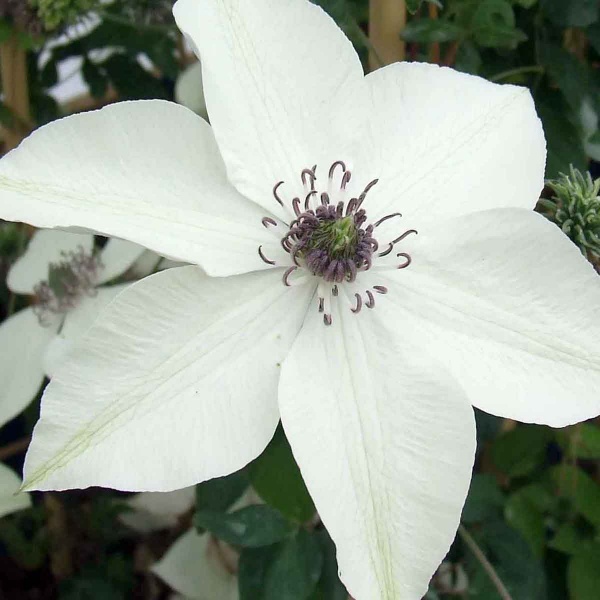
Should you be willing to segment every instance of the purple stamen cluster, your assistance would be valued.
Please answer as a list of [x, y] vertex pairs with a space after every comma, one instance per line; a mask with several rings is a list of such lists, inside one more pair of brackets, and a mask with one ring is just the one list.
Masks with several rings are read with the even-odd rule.
[[35, 297], [33, 306], [33, 310], [41, 324], [45, 326], [49, 325], [51, 321], [49, 315], [60, 315], [75, 307], [83, 295], [94, 296], [96, 292], [96, 285], [98, 277], [98, 272], [103, 266], [98, 257], [91, 254], [87, 254], [81, 246], [75, 251], [61, 253], [62, 261], [49, 264], [48, 279], [40, 282], [34, 288]]

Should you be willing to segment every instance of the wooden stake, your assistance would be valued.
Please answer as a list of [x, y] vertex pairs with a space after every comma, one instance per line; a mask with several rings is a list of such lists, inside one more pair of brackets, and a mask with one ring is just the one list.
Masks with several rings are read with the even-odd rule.
[[[434, 42], [430, 45], [429, 54], [429, 59], [431, 63], [439, 64], [441, 59], [440, 48], [440, 42]], [[438, 7], [432, 3], [428, 3], [428, 15], [430, 19], [434, 20], [438, 20]]]
[[369, 37], [375, 52], [372, 52], [369, 60], [372, 71], [381, 66], [381, 62], [387, 64], [404, 60], [405, 56], [405, 43], [399, 36], [406, 23], [406, 6], [404, 0], [370, 0], [369, 15]]
[[0, 45], [0, 73], [2, 80], [2, 87], [4, 94], [4, 103], [13, 113], [15, 120], [11, 128], [4, 127], [5, 151], [10, 150], [18, 145], [31, 129], [31, 120], [27, 74], [27, 60], [26, 51], [19, 43], [17, 36], [13, 34], [9, 39]]

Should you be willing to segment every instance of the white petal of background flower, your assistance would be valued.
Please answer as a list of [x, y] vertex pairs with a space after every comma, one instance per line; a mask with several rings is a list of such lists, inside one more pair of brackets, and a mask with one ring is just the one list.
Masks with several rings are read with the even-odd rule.
[[98, 284], [105, 283], [123, 274], [131, 268], [142, 255], [146, 252], [145, 248], [134, 243], [116, 238], [110, 238], [100, 253], [100, 259], [102, 263], [102, 268], [99, 272]]
[[63, 260], [62, 253], [74, 252], [81, 248], [87, 253], [91, 252], [94, 242], [93, 236], [88, 234], [77, 234], [60, 231], [41, 230], [34, 233], [23, 255], [17, 259], [9, 271], [7, 278], [7, 285], [13, 292], [23, 294], [33, 294], [35, 285], [48, 279], [50, 263], [57, 263]]
[[0, 518], [11, 513], [28, 508], [31, 504], [31, 499], [30, 494], [21, 492], [19, 490], [21, 483], [21, 479], [8, 467], [0, 463]]
[[334, 22], [321, 8], [303, 0], [218, 0], [179, 0], [174, 7], [174, 14], [179, 27], [191, 38], [199, 53], [203, 67], [204, 92], [211, 122], [232, 183], [245, 195], [269, 210], [274, 210], [271, 188], [281, 179], [289, 184], [297, 179], [303, 168], [325, 163], [340, 159], [346, 145], [355, 139], [360, 129], [359, 116], [352, 108], [363, 100], [364, 83], [362, 66], [350, 42]]
[[169, 492], [144, 492], [127, 499], [126, 503], [131, 510], [120, 514], [119, 519], [130, 528], [141, 533], [147, 533], [176, 526], [180, 517], [186, 512], [192, 509], [195, 505], [196, 491], [195, 486]]
[[175, 98], [177, 102], [188, 108], [206, 120], [208, 116], [203, 90], [202, 69], [201, 63], [197, 61], [186, 68], [178, 77], [175, 86]]
[[68, 356], [81, 336], [89, 329], [101, 312], [117, 295], [131, 284], [127, 283], [97, 288], [93, 296], [85, 295], [79, 300], [78, 304], [65, 315], [59, 334], [51, 340], [45, 352], [43, 361], [44, 371], [51, 378]]
[[381, 274], [390, 289], [388, 297], [398, 311], [405, 312], [412, 325], [403, 334], [417, 339], [430, 354], [444, 364], [462, 385], [474, 405], [490, 413], [526, 422], [544, 423], [559, 428], [600, 414], [600, 323], [597, 315], [600, 304], [600, 280], [596, 272], [559, 228], [535, 212], [517, 209], [497, 209], [442, 222], [422, 240], [414, 259], [414, 268]]
[[324, 328], [320, 314], [310, 311], [305, 324], [284, 364], [278, 394], [283, 425], [317, 510], [336, 544], [340, 578], [356, 600], [420, 599], [426, 591], [429, 580], [447, 552], [454, 537], [469, 485], [475, 449], [475, 429], [472, 409], [460, 388], [428, 354], [405, 342], [398, 328], [399, 315], [391, 323], [381, 319], [380, 308], [356, 316], [340, 305], [335, 326]]
[[17, 148], [0, 161], [0, 218], [16, 221], [23, 220], [40, 227], [82, 227], [138, 243], [169, 257], [200, 264], [212, 275], [229, 275], [267, 267], [257, 256], [257, 245], [278, 248], [278, 240], [259, 224], [265, 212], [238, 194], [226, 180], [225, 169], [210, 127], [204, 120], [180, 105], [157, 100], [117, 103], [96, 111], [69, 116], [38, 129]]
[[281, 284], [281, 269], [229, 278], [208, 278], [196, 267], [184, 267], [165, 270], [128, 287], [112, 303], [73, 350], [68, 360], [56, 373], [44, 396], [41, 413], [25, 463], [26, 485], [38, 489], [62, 489], [95, 485], [135, 491], [168, 491], [238, 470], [262, 451], [273, 434], [279, 418], [276, 397], [280, 366], [300, 327], [313, 289], [308, 285], [288, 289]]
[[43, 358], [46, 348], [50, 341], [56, 334], [56, 327], [42, 327], [30, 307], [15, 314], [0, 324], [0, 427], [20, 413], [32, 401], [39, 389], [44, 379]]
[[533, 209], [544, 184], [545, 150], [544, 134], [529, 91], [522, 87], [493, 84], [481, 78], [425, 63], [396, 63], [369, 74], [366, 78], [371, 94], [370, 139], [362, 145], [363, 155], [357, 162], [362, 170], [368, 165], [372, 177], [379, 177], [379, 183], [370, 194], [368, 208], [376, 209], [380, 215], [395, 211], [401, 212], [407, 225], [418, 229], [421, 222], [466, 214], [473, 211], [512, 206]]
[[152, 567], [152, 571], [176, 591], [193, 600], [235, 600], [239, 599], [237, 577], [227, 570], [218, 556], [218, 551], [209, 534], [198, 534], [194, 529], [190, 530], [181, 536], [158, 563]]

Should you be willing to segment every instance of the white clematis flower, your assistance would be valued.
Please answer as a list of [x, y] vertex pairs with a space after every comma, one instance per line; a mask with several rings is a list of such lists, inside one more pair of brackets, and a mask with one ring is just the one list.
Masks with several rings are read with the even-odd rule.
[[2, 353], [0, 362], [0, 426], [11, 420], [29, 404], [39, 390], [45, 375], [51, 375], [74, 340], [88, 328], [102, 308], [110, 302], [126, 285], [102, 285], [127, 271], [146, 250], [128, 241], [110, 239], [97, 257], [92, 254], [94, 240], [92, 235], [42, 230], [34, 234], [25, 253], [14, 264], [8, 274], [7, 285], [13, 292], [33, 296], [32, 306], [19, 312], [0, 324], [0, 346]]
[[41, 227], [83, 227], [134, 241], [172, 258], [200, 265], [169, 269], [134, 284], [116, 298], [78, 344], [47, 389], [25, 468], [27, 489], [60, 489], [101, 485], [119, 489], [168, 491], [238, 470], [264, 450], [280, 418], [317, 508], [336, 545], [341, 578], [356, 599], [419, 599], [453, 539], [469, 484], [476, 444], [472, 404], [498, 415], [561, 427], [600, 413], [600, 332], [594, 309], [600, 302], [600, 285], [596, 273], [559, 229], [532, 211], [542, 187], [546, 144], [529, 92], [426, 64], [395, 64], [365, 76], [351, 44], [324, 11], [304, 0], [178, 0], [174, 16], [202, 57], [204, 89], [212, 126], [182, 106], [159, 101], [119, 103], [95, 112], [71, 116], [41, 128], [0, 162], [0, 218], [26, 221]]

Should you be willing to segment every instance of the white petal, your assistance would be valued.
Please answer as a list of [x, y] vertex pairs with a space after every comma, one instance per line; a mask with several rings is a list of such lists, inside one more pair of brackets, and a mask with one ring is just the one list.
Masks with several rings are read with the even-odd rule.
[[387, 297], [402, 310], [410, 313], [429, 352], [440, 359], [461, 383], [473, 404], [490, 413], [522, 421], [561, 427], [598, 415], [600, 411], [600, 325], [596, 314], [600, 303], [600, 279], [575, 246], [557, 227], [536, 213], [518, 209], [498, 209], [447, 221], [421, 239], [410, 269], [382, 274], [390, 278], [381, 283], [394, 288]]
[[264, 212], [238, 194], [226, 180], [225, 169], [210, 127], [205, 121], [187, 109], [174, 103], [155, 100], [112, 104], [100, 110], [70, 116], [51, 123], [37, 130], [18, 147], [0, 161], [0, 218], [13, 221], [24, 221], [40, 227], [84, 228], [135, 242], [169, 257], [200, 264], [212, 275], [227, 275], [266, 267], [257, 254], [258, 245], [277, 241], [260, 223]]
[[0, 463], [0, 518], [6, 515], [22, 510], [31, 506], [31, 501], [30, 494], [21, 492], [19, 490], [21, 484], [21, 480], [13, 471], [3, 464]]
[[167, 269], [132, 285], [118, 296], [75, 347], [67, 362], [57, 371], [43, 398], [41, 414], [25, 464], [26, 484], [35, 489], [62, 489], [95, 485], [134, 491], [169, 491], [238, 470], [259, 454], [270, 440], [278, 421], [276, 394], [280, 365], [298, 331], [312, 291], [309, 286], [286, 288], [281, 281], [281, 269], [228, 278], [209, 278], [196, 267]]
[[363, 145], [364, 153], [360, 166], [369, 165], [370, 178], [379, 177], [379, 183], [370, 194], [365, 208], [374, 207], [380, 215], [400, 210], [408, 227], [418, 227], [421, 222], [499, 207], [513, 207], [534, 208], [544, 184], [545, 142], [542, 127], [529, 92], [526, 88], [491, 83], [481, 78], [425, 63], [397, 63], [374, 72], [366, 77], [372, 96], [371, 140]]
[[101, 284], [107, 282], [123, 274], [146, 252], [145, 248], [134, 243], [116, 238], [110, 238], [100, 253], [100, 258], [103, 266], [100, 272], [100, 276], [97, 283]]
[[47, 346], [56, 333], [56, 329], [52, 327], [42, 327], [29, 307], [21, 311], [4, 321], [0, 326], [0, 427], [20, 413], [33, 399], [37, 393], [44, 378], [42, 363], [44, 353]]
[[81, 247], [87, 254], [92, 251], [94, 242], [93, 236], [86, 234], [74, 234], [61, 231], [41, 230], [34, 233], [24, 254], [14, 263], [7, 276], [7, 285], [13, 292], [23, 294], [33, 294], [35, 285], [48, 279], [50, 263], [57, 263], [63, 260], [63, 253], [75, 252]]
[[186, 68], [177, 79], [175, 87], [175, 98], [177, 102], [188, 108], [203, 118], [207, 119], [208, 115], [203, 91], [202, 70], [201, 62], [196, 62]]
[[237, 577], [226, 570], [220, 558], [217, 546], [209, 534], [198, 535], [195, 530], [191, 529], [181, 536], [162, 559], [152, 567], [152, 571], [176, 591], [191, 599], [198, 600], [235, 600], [239, 599]]
[[342, 159], [344, 145], [354, 138], [360, 129], [356, 115], [350, 116], [353, 107], [362, 100], [365, 89], [362, 67], [352, 45], [330, 17], [319, 7], [303, 0], [179, 0], [173, 9], [178, 26], [190, 37], [202, 61], [204, 90], [209, 116], [225, 161], [230, 181], [245, 195], [270, 210], [275, 207], [271, 189], [281, 179], [289, 186], [299, 184], [301, 169], [326, 162], [320, 169], [327, 169], [332, 160]]
[[353, 315], [340, 294], [332, 327], [325, 327], [317, 311], [309, 311], [307, 321], [283, 366], [279, 394], [282, 423], [317, 509], [336, 545], [340, 577], [356, 600], [417, 600], [426, 592], [429, 579], [443, 559], [454, 537], [469, 484], [475, 449], [474, 413], [460, 387], [424, 352], [388, 330], [377, 309]]
[[120, 520], [129, 527], [140, 533], [147, 533], [175, 526], [182, 515], [193, 507], [195, 503], [195, 486], [169, 492], [145, 492], [138, 494], [127, 500], [127, 504], [131, 510], [120, 515]]
[[120, 284], [118, 285], [101, 287], [96, 289], [93, 296], [84, 296], [75, 308], [69, 311], [65, 317], [59, 334], [51, 340], [45, 352], [43, 361], [44, 371], [49, 377], [53, 376], [63, 363], [73, 349], [78, 340], [91, 326], [104, 308], [122, 291], [131, 284]]

